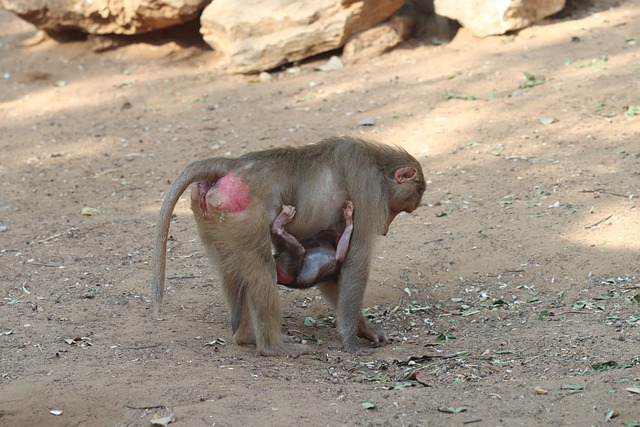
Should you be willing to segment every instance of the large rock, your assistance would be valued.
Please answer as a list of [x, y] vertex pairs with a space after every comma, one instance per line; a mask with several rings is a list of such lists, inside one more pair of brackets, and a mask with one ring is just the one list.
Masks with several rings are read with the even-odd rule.
[[248, 73], [271, 69], [285, 63], [299, 60], [341, 47], [350, 35], [363, 31], [386, 19], [402, 6], [405, 0], [316, 0], [312, 1], [290, 0], [215, 0], [205, 8], [201, 17], [201, 32], [206, 42], [214, 48], [227, 56], [230, 72]]
[[367, 60], [378, 56], [392, 49], [408, 39], [415, 24], [411, 17], [394, 15], [392, 18], [367, 30], [356, 34], [350, 37], [344, 46], [342, 57], [343, 61], [350, 63], [355, 63]]
[[44, 31], [53, 34], [60, 33], [70, 30], [78, 30], [90, 34], [138, 34], [168, 27], [195, 19], [209, 0], [0, 0], [0, 7], [10, 11]]
[[476, 36], [481, 37], [492, 35], [503, 34], [509, 31], [521, 29], [541, 20], [562, 10], [565, 4], [565, 0], [434, 0], [435, 12], [440, 15], [456, 20], [464, 27]]

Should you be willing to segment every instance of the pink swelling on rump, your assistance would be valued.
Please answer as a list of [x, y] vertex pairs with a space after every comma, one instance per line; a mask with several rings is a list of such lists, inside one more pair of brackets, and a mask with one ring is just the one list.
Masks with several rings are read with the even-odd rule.
[[249, 192], [249, 188], [245, 181], [240, 176], [233, 174], [228, 174], [221, 177], [209, 191], [217, 191], [222, 197], [223, 202], [218, 208], [219, 210], [234, 213], [240, 212], [246, 209], [250, 203], [251, 199]]

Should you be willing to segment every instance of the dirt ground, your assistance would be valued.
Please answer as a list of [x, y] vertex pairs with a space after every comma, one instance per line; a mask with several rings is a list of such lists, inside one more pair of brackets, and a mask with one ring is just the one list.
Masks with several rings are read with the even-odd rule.
[[[175, 414], [175, 426], [330, 426], [345, 425], [392, 426], [640, 425], [640, 1], [602, 1], [510, 36], [476, 39], [461, 29], [450, 44], [434, 46], [427, 37], [367, 62], [328, 73], [313, 70], [328, 57], [273, 73], [271, 81], [225, 75], [220, 56], [198, 44], [148, 39], [97, 55], [86, 42], [33, 42], [34, 28], [3, 11], [0, 17], [0, 426], [146, 426], [154, 418]], [[423, 208], [397, 218], [388, 236], [379, 240], [365, 300], [366, 311], [393, 339], [386, 347], [350, 354], [342, 352], [329, 308], [316, 291], [283, 290], [283, 330], [309, 342], [314, 353], [295, 359], [257, 357], [254, 349], [232, 343], [228, 313], [217, 280], [207, 266], [185, 195], [178, 205], [169, 243], [168, 286], [162, 320], [154, 318], [150, 300], [150, 261], [155, 221], [164, 192], [179, 170], [190, 161], [207, 156], [234, 155], [275, 146], [308, 144], [333, 135], [354, 135], [402, 146], [421, 160], [429, 181]], [[83, 215], [83, 208], [94, 208], [93, 215]]]

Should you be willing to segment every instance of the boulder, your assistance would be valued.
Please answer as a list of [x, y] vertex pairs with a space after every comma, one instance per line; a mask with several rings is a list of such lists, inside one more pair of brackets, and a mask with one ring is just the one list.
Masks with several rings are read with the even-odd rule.
[[206, 43], [227, 57], [229, 71], [241, 73], [253, 73], [271, 69], [286, 63], [296, 61], [341, 47], [351, 35], [370, 28], [386, 19], [402, 6], [405, 0], [319, 0], [311, 1], [289, 0], [215, 0], [204, 9], [201, 18], [201, 32]]
[[53, 35], [71, 30], [77, 30], [90, 34], [139, 34], [176, 25], [195, 19], [209, 0], [0, 0], [0, 7], [10, 11], [44, 31]]
[[401, 15], [394, 15], [391, 19], [350, 37], [344, 46], [342, 57], [344, 61], [351, 64], [367, 60], [371, 58], [376, 57], [394, 48], [408, 39], [415, 24], [412, 17]]
[[473, 34], [479, 37], [485, 37], [491, 35], [503, 34], [509, 31], [521, 29], [556, 13], [562, 10], [565, 4], [565, 0], [434, 0], [435, 12], [439, 15], [456, 20]]

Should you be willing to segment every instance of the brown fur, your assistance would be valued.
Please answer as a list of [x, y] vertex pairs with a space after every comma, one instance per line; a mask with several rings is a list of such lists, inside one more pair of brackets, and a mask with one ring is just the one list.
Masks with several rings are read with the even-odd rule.
[[319, 284], [320, 289], [337, 311], [338, 326], [344, 349], [351, 352], [357, 348], [357, 335], [377, 345], [386, 340], [384, 333], [376, 331], [361, 315], [362, 302], [368, 278], [372, 248], [376, 235], [385, 234], [389, 224], [400, 211], [412, 212], [418, 206], [425, 189], [425, 182], [421, 167], [417, 160], [401, 149], [350, 138], [332, 138], [313, 145], [296, 148], [288, 147], [249, 153], [236, 159], [208, 158], [190, 164], [180, 173], [168, 191], [160, 212], [153, 264], [152, 298], [156, 309], [162, 300], [166, 265], [166, 241], [172, 212], [177, 200], [190, 183], [198, 181], [215, 181], [227, 173], [233, 173], [248, 181], [252, 202], [246, 210], [234, 213], [210, 211], [203, 212], [195, 201], [192, 205], [199, 233], [209, 257], [222, 278], [226, 295], [233, 312], [238, 314], [239, 324], [234, 325], [236, 341], [243, 344], [256, 344], [259, 354], [296, 356], [306, 351], [302, 346], [283, 342], [280, 330], [281, 317], [280, 302], [276, 287], [276, 270], [272, 252], [270, 226], [285, 204], [295, 206], [297, 212], [293, 221], [287, 225], [287, 232], [300, 241], [311, 238], [322, 230], [335, 230], [344, 224], [341, 209], [347, 199], [357, 208], [354, 214], [354, 227], [347, 256], [341, 266], [338, 280]]

